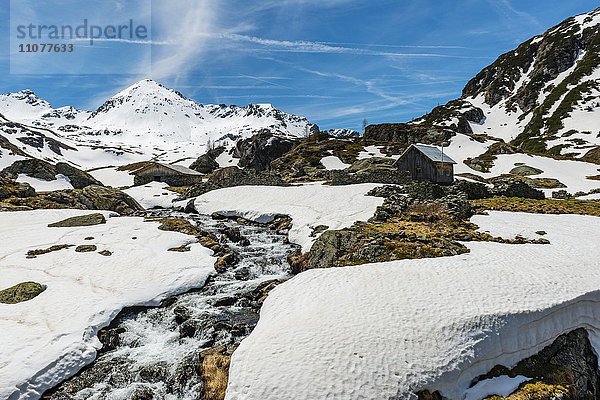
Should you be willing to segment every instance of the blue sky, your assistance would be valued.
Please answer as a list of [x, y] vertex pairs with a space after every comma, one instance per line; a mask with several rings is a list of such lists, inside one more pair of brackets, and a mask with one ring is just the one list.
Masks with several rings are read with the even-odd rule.
[[[228, 104], [271, 103], [282, 110], [306, 116], [324, 128], [341, 127], [359, 129], [365, 117], [370, 123], [406, 121], [421, 115], [437, 105], [459, 96], [464, 84], [499, 55], [570, 16], [600, 7], [598, 0], [549, 0], [544, 2], [529, 0], [274, 0], [254, 1], [222, 0], [53, 0], [13, 0], [12, 19], [8, 0], [3, 0], [0, 12], [2, 51], [0, 58], [0, 92], [7, 92], [30, 88], [56, 106], [71, 105], [92, 110], [113, 94], [140, 79], [152, 78], [202, 103], [224, 103]], [[92, 46], [86, 41], [75, 41], [75, 52], [67, 54], [14, 55], [12, 71], [10, 38], [16, 36], [14, 22], [31, 21], [40, 24], [76, 24], [84, 18], [103, 26], [124, 23], [130, 19], [148, 26], [151, 33], [147, 40], [99, 41]]]

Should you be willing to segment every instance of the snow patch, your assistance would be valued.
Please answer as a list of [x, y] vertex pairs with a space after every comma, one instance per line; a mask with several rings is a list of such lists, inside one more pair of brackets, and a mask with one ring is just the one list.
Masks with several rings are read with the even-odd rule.
[[45, 192], [61, 190], [67, 190], [75, 188], [71, 184], [69, 178], [61, 174], [57, 174], [55, 177], [56, 179], [51, 181], [47, 181], [37, 178], [33, 177], [23, 174], [19, 174], [15, 182], [27, 183], [34, 188], [36, 192]]
[[496, 395], [496, 396], [507, 397], [518, 389], [519, 386], [523, 383], [531, 380], [532, 379], [522, 376], [517, 376], [513, 378], [506, 376], [500, 376], [478, 382], [475, 386], [467, 390], [464, 400], [481, 400], [489, 396]]
[[[47, 289], [34, 299], [16, 304], [0, 304], [0, 331], [3, 337], [0, 352], [0, 399], [36, 399], [47, 389], [76, 372], [94, 359], [96, 352], [101, 346], [96, 336], [99, 329], [107, 325], [123, 307], [138, 305], [156, 305], [167, 296], [202, 286], [209, 275], [214, 272], [211, 251], [196, 244], [194, 238], [178, 233], [157, 230], [157, 222], [145, 222], [143, 218], [107, 218], [107, 224], [86, 227], [64, 228], [48, 228], [48, 224], [73, 216], [89, 214], [88, 210], [40, 210], [0, 213], [0, 261], [2, 272], [0, 276], [0, 288], [4, 289], [20, 282], [32, 281], [47, 285]], [[27, 250], [46, 248], [60, 244], [83, 244], [96, 245], [98, 251], [107, 250], [113, 252], [109, 258], [95, 252], [79, 253], [70, 248], [26, 259]], [[191, 243], [189, 252], [169, 252], [168, 249]], [[95, 238], [84, 241], [85, 236]], [[113, 214], [105, 211], [107, 217]]]
[[546, 231], [550, 245], [513, 245], [494, 243], [468, 243], [471, 253], [447, 258], [406, 260], [342, 268], [309, 270], [300, 274], [273, 290], [263, 305], [259, 324], [233, 355], [226, 400], [316, 399], [387, 398], [415, 399], [414, 393], [422, 389], [437, 390], [450, 399], [462, 399], [474, 378], [486, 373], [498, 364], [512, 367], [520, 361], [537, 353], [563, 333], [582, 327], [589, 331], [594, 344], [600, 327], [600, 271], [597, 267], [600, 217], [491, 212], [486, 216], [475, 216], [472, 221], [493, 234], [503, 233], [512, 236], [524, 232]]
[[268, 223], [277, 215], [289, 215], [293, 220], [293, 225], [289, 233], [290, 240], [295, 243], [301, 245], [304, 252], [308, 252], [316, 238], [311, 236], [314, 227], [321, 225], [328, 226], [330, 230], [340, 229], [351, 226], [355, 221], [365, 221], [372, 217], [377, 207], [383, 204], [383, 198], [364, 196], [367, 192], [380, 185], [372, 184], [366, 184], [343, 186], [326, 186], [319, 183], [299, 186], [285, 187], [247, 186], [229, 188], [211, 191], [195, 199], [195, 207], [198, 212], [204, 214], [218, 213], [225, 216], [237, 216], [261, 223]]
[[321, 159], [321, 163], [325, 168], [327, 170], [342, 170], [347, 168], [351, 165], [350, 164], [346, 164], [341, 161], [337, 156], [328, 156]]
[[124, 192], [136, 200], [140, 205], [146, 209], [161, 208], [165, 209], [174, 207], [173, 201], [178, 197], [178, 194], [166, 189], [170, 185], [160, 182], [151, 182], [147, 184], [139, 186], [134, 186], [128, 189], [124, 190]]

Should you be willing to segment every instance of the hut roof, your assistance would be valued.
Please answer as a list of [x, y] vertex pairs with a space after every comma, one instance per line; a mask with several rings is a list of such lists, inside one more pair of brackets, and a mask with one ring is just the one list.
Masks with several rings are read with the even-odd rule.
[[454, 160], [437, 147], [428, 145], [420, 144], [413, 144], [402, 154], [401, 158], [413, 147], [422, 153], [433, 162], [437, 162], [453, 164], [458, 164]]
[[158, 165], [184, 175], [198, 175], [198, 176], [202, 175], [202, 174], [196, 171], [186, 167], [180, 165], [166, 164], [159, 163], [155, 162], [153, 162], [134, 172], [136, 173], [136, 174], [145, 170], [153, 166], [154, 166]]

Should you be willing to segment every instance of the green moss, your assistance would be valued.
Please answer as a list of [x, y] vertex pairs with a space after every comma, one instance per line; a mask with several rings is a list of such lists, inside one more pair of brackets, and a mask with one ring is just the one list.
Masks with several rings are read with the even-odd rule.
[[43, 292], [47, 287], [44, 285], [34, 282], [23, 282], [16, 285], [6, 289], [0, 291], [0, 303], [7, 304], [14, 304], [30, 300], [34, 298]]

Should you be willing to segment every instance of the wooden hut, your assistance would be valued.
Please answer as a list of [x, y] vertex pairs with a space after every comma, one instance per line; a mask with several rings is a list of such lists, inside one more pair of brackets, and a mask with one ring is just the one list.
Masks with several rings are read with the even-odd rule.
[[399, 170], [408, 171], [414, 180], [426, 180], [440, 184], [451, 184], [454, 180], [454, 166], [456, 162], [442, 151], [444, 150], [434, 146], [419, 144], [414, 144], [409, 147], [406, 150], [394, 164]]
[[202, 182], [203, 174], [186, 167], [178, 165], [165, 164], [154, 162], [150, 162], [143, 167], [133, 172], [135, 185], [142, 185], [154, 181], [166, 183], [171, 186], [190, 186]]

